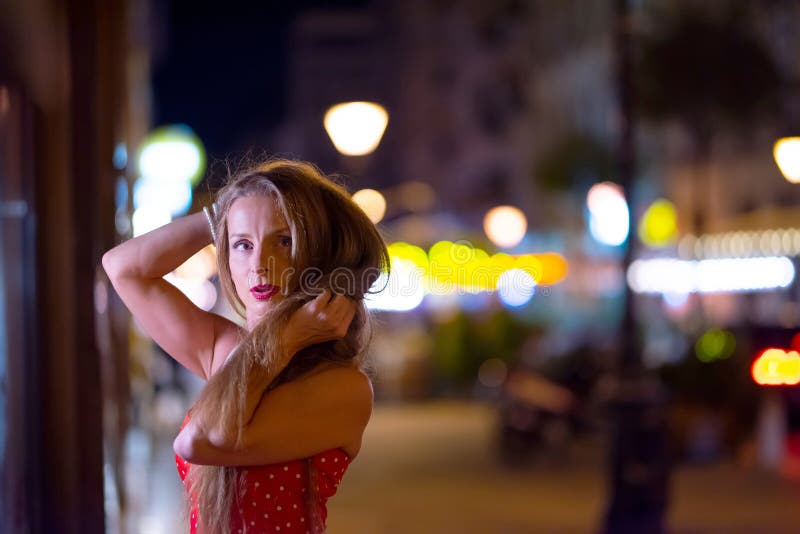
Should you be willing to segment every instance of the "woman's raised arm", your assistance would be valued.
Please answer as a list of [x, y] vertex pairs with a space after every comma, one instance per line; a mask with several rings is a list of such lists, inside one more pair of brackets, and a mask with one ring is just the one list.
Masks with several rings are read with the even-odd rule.
[[209, 226], [203, 212], [181, 218], [141, 236], [129, 240], [103, 254], [102, 264], [112, 284], [133, 315], [157, 344], [186, 368], [205, 379], [209, 377], [214, 356], [222, 358], [237, 344], [239, 327], [226, 319], [198, 308], [181, 292], [162, 278], [210, 242]]

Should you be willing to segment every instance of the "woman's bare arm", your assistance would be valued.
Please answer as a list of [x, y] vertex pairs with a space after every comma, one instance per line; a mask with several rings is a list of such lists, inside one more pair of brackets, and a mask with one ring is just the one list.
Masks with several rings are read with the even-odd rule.
[[[368, 378], [355, 368], [339, 368], [280, 386], [265, 394], [266, 389], [291, 360], [292, 356], [299, 350], [313, 344], [344, 337], [355, 313], [355, 303], [347, 297], [340, 295], [330, 299], [331, 291], [326, 291], [296, 311], [282, 333], [284, 354], [276, 356], [271, 371], [257, 370], [249, 377], [243, 414], [242, 443], [238, 442], [238, 417], [228, 421], [200, 421], [194, 418], [183, 429], [174, 442], [174, 450], [187, 460], [202, 463], [220, 461], [222, 465], [244, 465], [227, 463], [223, 458], [238, 458], [234, 462], [241, 462], [245, 458], [265, 458], [275, 454], [293, 455], [310, 447], [316, 452], [323, 450], [317, 448], [327, 444], [331, 448], [352, 445], [354, 439], [359, 438], [371, 410], [372, 392]], [[309, 441], [294, 443], [289, 433], [304, 410], [308, 412], [298, 430], [302, 433], [306, 424], [319, 429], [322, 433]], [[290, 441], [282, 440], [262, 444], [273, 436], [262, 434], [268, 424], [278, 437], [285, 432]], [[236, 456], [245, 451], [249, 451], [248, 456]]]
[[[355, 313], [355, 303], [346, 296], [338, 295], [332, 298], [331, 290], [327, 290], [308, 302], [295, 312], [282, 332], [281, 354], [275, 355], [271, 369], [260, 368], [253, 370], [249, 375], [241, 414], [244, 430], [251, 424], [256, 411], [262, 400], [264, 393], [290, 362], [292, 358], [299, 350], [314, 344], [341, 338], [345, 335]], [[195, 421], [193, 439], [208, 441], [209, 445], [219, 449], [228, 450], [237, 448], [239, 418], [231, 418], [225, 421], [217, 417], [208, 421]]]
[[226, 319], [198, 308], [181, 292], [162, 278], [210, 242], [210, 232], [204, 214], [200, 212], [176, 220], [147, 234], [131, 239], [106, 252], [102, 259], [103, 266], [118, 294], [136, 319], [157, 344], [186, 368], [205, 379], [209, 378], [214, 357], [224, 351], [228, 351], [235, 345], [239, 327]]
[[302, 380], [292, 381], [275, 388], [263, 396], [250, 423], [243, 431], [242, 443], [237, 446], [227, 446], [215, 443], [207, 438], [194, 420], [190, 420], [175, 440], [173, 446], [176, 453], [191, 463], [206, 465], [249, 466], [284, 462], [307, 457], [331, 449], [342, 448], [352, 459], [359, 450], [362, 434], [371, 415], [373, 396], [370, 380], [354, 367], [330, 369]]

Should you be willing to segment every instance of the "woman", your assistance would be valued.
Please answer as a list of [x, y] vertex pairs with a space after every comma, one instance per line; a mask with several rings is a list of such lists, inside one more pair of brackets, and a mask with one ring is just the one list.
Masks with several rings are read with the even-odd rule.
[[[334, 494], [347, 465], [357, 456], [372, 406], [372, 386], [361, 367], [369, 335], [368, 318], [362, 299], [389, 261], [386, 247], [376, 228], [347, 194], [308, 163], [273, 159], [234, 178], [218, 192], [214, 217], [209, 209], [183, 218], [122, 244], [103, 255], [103, 264], [116, 290], [142, 326], [167, 353], [208, 382], [174, 442], [178, 471], [187, 489], [191, 532], [318, 532], [324, 530], [327, 498]], [[244, 321], [244, 327], [201, 310], [162, 277], [209, 243], [210, 235], [216, 246], [220, 281], [225, 294]]]

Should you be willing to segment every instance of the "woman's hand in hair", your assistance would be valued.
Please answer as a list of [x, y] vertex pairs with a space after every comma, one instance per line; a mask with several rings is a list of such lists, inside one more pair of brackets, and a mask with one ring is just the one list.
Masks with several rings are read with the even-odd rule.
[[293, 313], [283, 333], [283, 342], [290, 357], [303, 348], [316, 344], [343, 338], [346, 334], [356, 311], [356, 303], [349, 296], [338, 294], [334, 295], [327, 289]]

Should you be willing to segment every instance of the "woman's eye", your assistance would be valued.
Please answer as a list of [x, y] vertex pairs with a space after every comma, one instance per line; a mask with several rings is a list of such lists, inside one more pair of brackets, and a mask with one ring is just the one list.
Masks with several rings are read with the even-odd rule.
[[290, 236], [281, 236], [280, 238], [280, 242], [281, 246], [286, 247], [291, 247], [292, 241]]
[[234, 244], [233, 247], [236, 250], [250, 250], [250, 248], [252, 248], [248, 242], [244, 241], [239, 241]]

